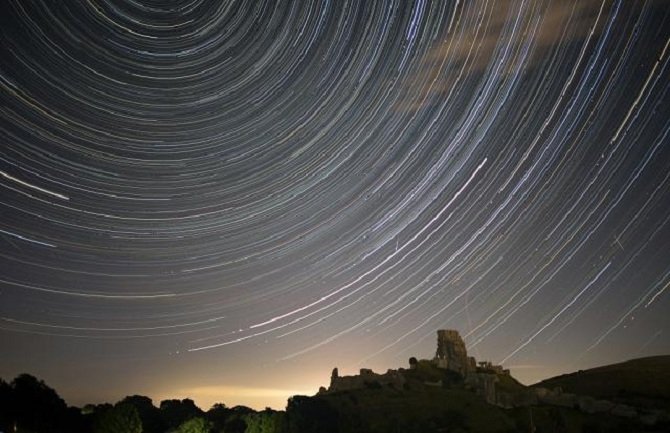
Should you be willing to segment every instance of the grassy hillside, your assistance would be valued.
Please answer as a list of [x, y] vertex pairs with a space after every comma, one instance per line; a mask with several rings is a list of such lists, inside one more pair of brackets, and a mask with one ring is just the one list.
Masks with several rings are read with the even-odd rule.
[[[461, 376], [436, 368], [429, 361], [420, 361], [415, 369], [403, 371], [408, 383], [401, 387], [368, 383], [366, 388], [320, 394], [313, 397], [296, 396], [290, 400], [287, 410], [287, 433], [436, 433], [441, 432], [504, 433], [533, 431], [537, 433], [580, 433], [664, 431], [665, 425], [659, 430], [649, 430], [636, 420], [610, 416], [609, 414], [587, 414], [573, 408], [546, 406], [522, 407], [514, 409], [504, 409], [486, 403], [482, 397], [467, 389]], [[510, 376], [499, 375], [498, 389], [513, 393], [526, 388]]]
[[[472, 393], [464, 390], [429, 387], [413, 390], [400, 390], [383, 387], [339, 392], [307, 398], [297, 404], [303, 408], [302, 417], [306, 420], [328, 420], [327, 425], [317, 424], [308, 426], [303, 423], [295, 425], [290, 431], [311, 433], [344, 432], [388, 433], [398, 432], [407, 433], [426, 433], [442, 431], [481, 432], [500, 433], [517, 431], [515, 420], [500, 409], [486, 404], [483, 400]], [[289, 420], [295, 418], [296, 411], [289, 402], [288, 416]]]
[[287, 415], [288, 422], [286, 433], [431, 433], [447, 432], [468, 433], [501, 433], [524, 432], [545, 433], [605, 433], [660, 432], [669, 426], [662, 426], [658, 429], [648, 429], [635, 420], [610, 416], [606, 414], [590, 415], [571, 408], [540, 406], [506, 410], [488, 404], [473, 393], [462, 389], [430, 387], [418, 389], [400, 390], [383, 387], [339, 392], [311, 397], [294, 397], [288, 408]]
[[563, 391], [623, 402], [640, 407], [654, 407], [670, 409], [670, 356], [656, 356], [652, 357], [636, 359], [616, 364], [584, 370], [547, 379], [534, 385], [548, 388], [561, 387]]

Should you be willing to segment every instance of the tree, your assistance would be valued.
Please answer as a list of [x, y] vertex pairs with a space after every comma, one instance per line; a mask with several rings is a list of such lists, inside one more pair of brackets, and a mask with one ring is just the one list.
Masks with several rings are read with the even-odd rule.
[[197, 417], [184, 422], [179, 427], [176, 431], [176, 433], [209, 433], [212, 429], [212, 423], [201, 417]]
[[42, 381], [28, 374], [21, 374], [14, 379], [11, 384], [11, 396], [12, 402], [10, 410], [13, 418], [19, 428], [47, 433], [65, 431], [65, 426], [68, 415], [67, 405], [58, 395], [55, 390], [49, 387]]
[[233, 415], [226, 420], [224, 427], [224, 433], [246, 433], [247, 425], [244, 419], [243, 420], [244, 416], [240, 415]]
[[12, 389], [10, 385], [1, 379], [0, 380], [0, 431], [11, 431], [13, 428], [13, 402]]
[[109, 410], [101, 414], [94, 428], [94, 433], [143, 433], [142, 424], [137, 409], [133, 406], [129, 404], [119, 403]]
[[289, 431], [298, 433], [337, 433], [339, 429], [338, 414], [336, 410], [328, 404], [328, 402], [318, 397], [309, 397], [297, 395], [289, 398], [286, 413], [286, 417]]
[[170, 400], [163, 400], [160, 404], [160, 408], [161, 416], [168, 428], [175, 428], [192, 418], [201, 417], [203, 413], [195, 404], [193, 400], [189, 399], [177, 400], [179, 399], [172, 399]]
[[145, 433], [163, 433], [165, 430], [165, 425], [159, 409], [154, 406], [151, 398], [139, 395], [131, 395], [133, 396], [128, 396], [119, 402], [121, 404], [127, 404], [135, 407], [142, 424], [142, 431]]
[[264, 411], [246, 415], [245, 419], [247, 426], [245, 433], [280, 433], [281, 431], [283, 420], [283, 413], [266, 408]]
[[257, 412], [247, 406], [238, 405], [228, 410], [228, 414], [225, 421], [223, 431], [226, 433], [245, 433], [247, 429], [246, 417], [251, 414], [255, 414]]
[[231, 410], [226, 407], [224, 403], [216, 403], [207, 411], [205, 415], [207, 420], [213, 423], [214, 427], [217, 431], [223, 430], [225, 423], [227, 419], [231, 414]]

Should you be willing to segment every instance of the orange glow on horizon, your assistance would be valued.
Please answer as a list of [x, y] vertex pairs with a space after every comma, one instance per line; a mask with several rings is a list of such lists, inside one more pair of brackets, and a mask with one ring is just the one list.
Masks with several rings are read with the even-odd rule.
[[268, 407], [277, 410], [284, 410], [290, 397], [296, 395], [313, 395], [318, 391], [318, 386], [310, 388], [296, 389], [268, 388], [262, 387], [214, 385], [205, 385], [166, 391], [159, 393], [154, 393], [155, 398], [153, 399], [156, 404], [162, 400], [191, 398], [198, 407], [205, 411], [217, 403], [224, 403], [228, 408], [240, 405], [249, 407], [256, 410], [262, 410]]

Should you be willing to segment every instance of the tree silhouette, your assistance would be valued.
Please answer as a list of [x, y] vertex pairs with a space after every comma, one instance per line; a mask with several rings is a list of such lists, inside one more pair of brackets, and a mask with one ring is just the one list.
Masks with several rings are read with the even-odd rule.
[[123, 404], [121, 403], [116, 405], [111, 409], [103, 413], [96, 424], [94, 430], [95, 433], [143, 433], [142, 424], [137, 409], [133, 406], [129, 404]]
[[163, 433], [165, 430], [165, 425], [159, 409], [154, 406], [152, 401], [149, 397], [138, 395], [131, 395], [133, 396], [128, 396], [119, 402], [121, 404], [127, 404], [135, 407], [142, 424], [142, 429], [143, 433]]
[[208, 420], [214, 424], [214, 428], [218, 431], [222, 431], [224, 427], [226, 421], [232, 412], [222, 403], [216, 403], [207, 411], [205, 415]]
[[245, 419], [247, 426], [245, 433], [281, 433], [283, 425], [283, 413], [272, 410], [273, 409], [266, 408], [265, 410], [255, 413], [246, 415]]
[[12, 389], [10, 385], [1, 379], [0, 380], [0, 409], [0, 431], [13, 431], [13, 419], [12, 408], [13, 402], [12, 393]]
[[238, 415], [233, 415], [226, 420], [223, 431], [226, 433], [245, 433], [246, 431], [247, 425], [245, 421], [242, 416]]
[[160, 413], [165, 425], [169, 428], [175, 428], [181, 425], [185, 422], [193, 418], [202, 417], [203, 413], [195, 404], [193, 400], [189, 399], [177, 400], [179, 399], [172, 399], [170, 400], [163, 400], [160, 404]]
[[212, 428], [212, 424], [204, 418], [198, 417], [197, 418], [193, 418], [181, 424], [175, 433], [209, 433]]
[[290, 432], [311, 433], [337, 433], [339, 429], [337, 411], [333, 408], [324, 400], [318, 397], [294, 396], [288, 399], [286, 415]]
[[19, 429], [48, 433], [66, 431], [65, 425], [68, 418], [68, 409], [65, 403], [52, 388], [48, 387], [44, 382], [28, 374], [21, 374], [14, 379], [11, 384], [11, 401], [9, 410], [10, 414]]

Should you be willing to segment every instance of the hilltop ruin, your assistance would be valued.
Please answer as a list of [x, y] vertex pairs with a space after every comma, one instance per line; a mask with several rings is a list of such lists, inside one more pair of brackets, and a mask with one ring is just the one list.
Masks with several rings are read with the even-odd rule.
[[430, 360], [419, 360], [410, 357], [409, 368], [389, 369], [386, 373], [378, 374], [369, 369], [362, 368], [358, 375], [340, 376], [337, 368], [333, 369], [329, 388], [320, 388], [319, 394], [366, 389], [392, 388], [398, 390], [419, 390], [426, 387], [461, 388], [469, 390], [482, 397], [487, 403], [503, 408], [525, 407], [539, 405], [545, 405], [572, 408], [588, 413], [608, 413], [615, 416], [630, 418], [639, 416], [646, 424], [653, 424], [659, 419], [667, 419], [667, 415], [661, 411], [639, 410], [630, 406], [600, 399], [563, 392], [561, 388], [526, 387], [511, 377], [509, 370], [488, 361], [477, 362], [475, 358], [468, 355], [464, 342], [457, 330], [437, 330], [437, 350], [434, 358]]
[[[465, 344], [457, 330], [437, 330], [437, 348], [435, 356], [432, 360], [421, 362], [428, 362], [434, 367], [441, 370], [446, 370], [460, 375], [466, 383], [488, 400], [495, 400], [494, 393], [494, 384], [497, 379], [497, 375], [509, 375], [509, 370], [487, 361], [477, 363], [474, 357], [468, 356]], [[330, 386], [320, 392], [329, 392], [359, 389], [372, 386], [390, 386], [400, 389], [407, 383], [406, 370], [402, 368], [396, 370], [390, 369], [385, 373], [378, 374], [369, 369], [362, 368], [358, 375], [346, 376], [340, 376], [336, 367], [331, 376]], [[416, 369], [419, 364], [417, 360], [412, 358], [409, 366], [410, 370]], [[441, 386], [442, 382], [425, 382], [424, 385], [431, 386]]]

